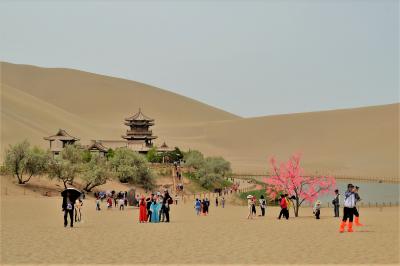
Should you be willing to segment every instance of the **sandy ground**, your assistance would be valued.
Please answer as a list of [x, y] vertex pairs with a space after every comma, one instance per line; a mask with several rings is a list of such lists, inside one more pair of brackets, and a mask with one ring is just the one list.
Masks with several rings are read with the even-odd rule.
[[124, 212], [115, 209], [96, 212], [93, 200], [85, 200], [83, 221], [72, 228], [64, 228], [61, 208], [61, 198], [52, 197], [12, 196], [2, 196], [1, 201], [1, 264], [58, 264], [62, 263], [75, 264], [142, 264], [146, 263], [187, 264], [318, 264], [326, 263], [338, 264], [366, 264], [399, 263], [399, 211], [398, 207], [380, 209], [376, 208], [361, 209], [360, 213], [366, 226], [357, 228], [355, 233], [338, 234], [339, 220], [331, 217], [332, 210], [323, 208], [321, 221], [313, 219], [310, 208], [303, 209], [300, 218], [279, 221], [275, 218], [279, 210], [275, 207], [268, 207], [266, 217], [253, 220], [245, 220], [247, 207], [229, 206], [224, 209], [211, 207], [209, 217], [196, 217], [191, 203], [171, 207], [171, 224], [138, 224], [138, 209], [127, 208]]

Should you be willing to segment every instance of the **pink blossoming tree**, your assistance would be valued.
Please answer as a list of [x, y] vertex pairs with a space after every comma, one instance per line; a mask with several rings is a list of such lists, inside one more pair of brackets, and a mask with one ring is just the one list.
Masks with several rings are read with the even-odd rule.
[[263, 179], [267, 186], [266, 192], [269, 197], [275, 199], [278, 195], [278, 193], [284, 193], [294, 198], [294, 208], [295, 216], [298, 217], [298, 212], [301, 205], [304, 201], [312, 203], [321, 195], [332, 193], [336, 186], [336, 182], [334, 178], [329, 176], [304, 176], [304, 170], [300, 166], [301, 154], [294, 154], [287, 162], [283, 162], [278, 165], [277, 161], [273, 156], [270, 160], [271, 168], [272, 172], [271, 177]]

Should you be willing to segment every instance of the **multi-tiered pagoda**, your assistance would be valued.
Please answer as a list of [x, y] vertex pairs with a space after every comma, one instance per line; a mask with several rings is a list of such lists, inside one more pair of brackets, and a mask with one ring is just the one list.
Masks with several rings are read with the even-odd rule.
[[154, 125], [154, 119], [148, 117], [142, 113], [140, 107], [138, 113], [130, 117], [125, 119], [125, 124], [131, 128], [127, 130], [126, 134], [121, 137], [127, 140], [127, 147], [139, 152], [145, 153], [153, 147], [153, 140], [158, 137], [152, 135], [152, 131], [149, 128]]

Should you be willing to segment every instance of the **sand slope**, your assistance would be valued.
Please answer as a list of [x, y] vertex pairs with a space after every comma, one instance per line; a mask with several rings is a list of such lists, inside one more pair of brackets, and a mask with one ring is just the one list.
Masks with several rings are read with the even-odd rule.
[[399, 104], [342, 110], [248, 118], [242, 118], [191, 99], [147, 85], [136, 82], [68, 69], [44, 68], [6, 63], [1, 63], [1, 137], [2, 151], [9, 144], [26, 139], [35, 144], [47, 147], [44, 137], [55, 133], [58, 128], [63, 128], [84, 142], [93, 139], [119, 139], [126, 129], [122, 122], [124, 118], [134, 113], [141, 106], [145, 114], [156, 119], [156, 125], [152, 131], [160, 138], [155, 141], [160, 144], [165, 140], [171, 146], [177, 145], [184, 149], [196, 148], [208, 155], [221, 155], [230, 160], [236, 172], [264, 173], [268, 168], [267, 158], [274, 154], [281, 158], [286, 158], [293, 152], [303, 152], [305, 169], [311, 173], [326, 173], [345, 175], [375, 177], [399, 177]]

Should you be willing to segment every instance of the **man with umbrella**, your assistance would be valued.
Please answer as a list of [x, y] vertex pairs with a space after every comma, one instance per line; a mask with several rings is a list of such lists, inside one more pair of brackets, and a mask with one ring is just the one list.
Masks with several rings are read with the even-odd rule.
[[67, 227], [68, 224], [67, 217], [69, 213], [70, 219], [70, 227], [74, 227], [73, 226], [74, 204], [76, 200], [80, 197], [81, 193], [80, 191], [74, 188], [68, 188], [61, 192], [61, 196], [63, 197], [62, 207], [62, 211], [64, 211], [64, 227]]

